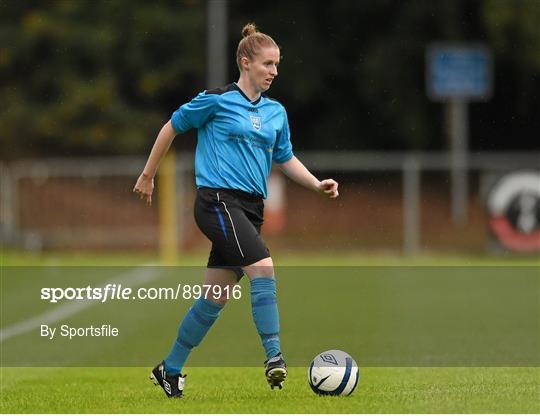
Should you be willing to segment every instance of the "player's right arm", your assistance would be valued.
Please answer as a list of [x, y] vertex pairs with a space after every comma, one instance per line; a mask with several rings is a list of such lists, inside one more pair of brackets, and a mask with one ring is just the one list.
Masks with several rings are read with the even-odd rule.
[[150, 206], [152, 202], [152, 195], [154, 187], [154, 180], [159, 164], [168, 150], [173, 140], [177, 133], [173, 127], [170, 119], [161, 129], [152, 148], [150, 155], [143, 171], [137, 181], [133, 190], [136, 194]]
[[154, 186], [154, 179], [159, 165], [164, 156], [167, 152], [174, 138], [177, 134], [185, 132], [193, 128], [199, 128], [211, 120], [214, 115], [219, 95], [209, 94], [202, 92], [189, 102], [183, 105], [177, 110], [173, 114], [170, 120], [163, 126], [156, 139], [145, 167], [142, 173], [139, 177], [133, 190], [147, 205], [151, 205]]

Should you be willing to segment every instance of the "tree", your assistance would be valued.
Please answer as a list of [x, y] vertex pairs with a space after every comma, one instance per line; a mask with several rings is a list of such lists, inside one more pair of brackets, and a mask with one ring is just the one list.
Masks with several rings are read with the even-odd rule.
[[[514, 149], [539, 149], [540, 143], [536, 138], [540, 125], [540, 70], [540, 0], [432, 0], [381, 0], [376, 2], [339, 0], [317, 4], [276, 0], [268, 8], [249, 0], [230, 0], [229, 5], [229, 75], [236, 81], [237, 71], [234, 56], [243, 25], [252, 20], [281, 45], [283, 57], [279, 77], [268, 94], [286, 104], [296, 149], [350, 149], [435, 150], [444, 149], [442, 106], [427, 99], [424, 83], [424, 57], [426, 46], [432, 41], [482, 41], [492, 48], [495, 67], [494, 95], [490, 102], [471, 105], [471, 148], [477, 150]], [[142, 2], [112, 1], [0, 2], [0, 91], [3, 107], [0, 113], [0, 150], [2, 159], [44, 155], [147, 153], [161, 126], [178, 106], [206, 87], [206, 39], [205, 2], [201, 0]], [[187, 142], [176, 140], [176, 147]]]
[[32, 7], [18, 2], [3, 2], [2, 7], [0, 66], [1, 83], [0, 90], [5, 110], [0, 116], [1, 157], [25, 157], [44, 154], [138, 153], [146, 151], [166, 117], [179, 105], [178, 98], [190, 94], [193, 81], [200, 81], [198, 74], [204, 72], [204, 2], [180, 3], [176, 1], [138, 4], [125, 0], [110, 2], [63, 1], [51, 2], [35, 2]]

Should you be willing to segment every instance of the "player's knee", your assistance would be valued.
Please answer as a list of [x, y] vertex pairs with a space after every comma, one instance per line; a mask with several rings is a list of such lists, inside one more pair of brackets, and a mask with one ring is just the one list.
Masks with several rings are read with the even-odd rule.
[[249, 276], [250, 279], [261, 277], [267, 277], [269, 278], [274, 276], [273, 262], [271, 256], [266, 258], [258, 261], [257, 262], [243, 268], [245, 273]]
[[227, 302], [230, 298], [233, 288], [231, 287], [226, 287], [228, 288], [224, 291], [222, 287], [218, 294], [209, 294], [204, 298], [206, 299], [217, 304], [221, 306], [225, 306]]

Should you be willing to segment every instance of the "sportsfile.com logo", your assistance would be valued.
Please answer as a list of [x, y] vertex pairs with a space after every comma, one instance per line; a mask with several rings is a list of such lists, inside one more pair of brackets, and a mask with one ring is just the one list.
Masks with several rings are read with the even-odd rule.
[[102, 303], [111, 300], [175, 300], [182, 299], [186, 300], [203, 298], [208, 299], [240, 299], [242, 294], [240, 285], [222, 287], [218, 285], [195, 285], [179, 284], [175, 287], [162, 287], [158, 288], [150, 287], [140, 287], [135, 290], [130, 287], [126, 287], [121, 284], [110, 283], [104, 286], [96, 287], [89, 286], [76, 288], [72, 287], [63, 288], [61, 287], [46, 287], [41, 289], [40, 299], [53, 303], [57, 303], [64, 300], [98, 301]]

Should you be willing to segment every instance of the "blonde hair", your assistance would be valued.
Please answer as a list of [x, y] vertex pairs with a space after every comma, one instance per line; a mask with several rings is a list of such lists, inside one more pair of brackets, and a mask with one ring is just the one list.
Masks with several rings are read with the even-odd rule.
[[236, 60], [239, 70], [242, 71], [240, 62], [242, 57], [245, 57], [252, 61], [262, 47], [275, 47], [279, 49], [279, 47], [271, 37], [263, 33], [258, 31], [256, 25], [253, 23], [249, 23], [244, 26], [241, 33], [243, 38], [240, 41], [237, 49]]

